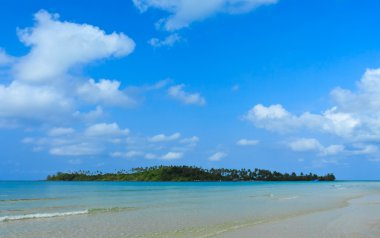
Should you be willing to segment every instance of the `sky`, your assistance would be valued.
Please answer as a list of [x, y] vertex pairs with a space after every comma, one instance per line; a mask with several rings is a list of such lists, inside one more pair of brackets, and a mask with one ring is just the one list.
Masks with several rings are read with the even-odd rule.
[[259, 168], [288, 172], [334, 173], [338, 179], [380, 179], [380, 38], [378, 10], [380, 2], [372, 0], [209, 0], [133, 0], [83, 1], [33, 0], [29, 1], [3, 0], [0, 10], [0, 180], [18, 180], [41, 179], [59, 171], [114, 171], [142, 166], [165, 165], [191, 165], [204, 167]]

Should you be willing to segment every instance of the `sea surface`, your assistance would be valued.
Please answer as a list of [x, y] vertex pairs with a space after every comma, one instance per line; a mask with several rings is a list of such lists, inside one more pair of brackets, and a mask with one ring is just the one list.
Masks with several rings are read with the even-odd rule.
[[40, 182], [0, 182], [0, 238], [6, 238], [21, 237], [25, 238], [64, 237], [76, 238], [93, 237], [112, 238], [135, 237], [215, 237], [236, 230], [299, 216], [342, 208], [346, 206], [352, 200], [373, 196], [372, 202], [380, 203], [380, 182], [233, 182], [185, 182], [181, 183], [161, 182]]

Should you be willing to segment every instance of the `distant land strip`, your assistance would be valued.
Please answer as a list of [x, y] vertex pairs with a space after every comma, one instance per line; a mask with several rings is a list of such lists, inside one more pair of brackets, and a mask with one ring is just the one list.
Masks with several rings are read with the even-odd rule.
[[113, 173], [103, 173], [99, 171], [93, 172], [88, 171], [68, 172], [59, 172], [54, 175], [49, 175], [47, 178], [48, 181], [171, 181], [176, 182], [205, 181], [335, 181], [335, 176], [331, 173], [321, 176], [312, 173], [306, 174], [302, 173], [298, 174], [294, 173], [280, 173], [280, 172], [261, 169], [239, 169], [241, 170], [220, 168], [204, 169], [199, 167], [189, 166], [154, 166], [152, 167], [142, 167], [134, 168], [128, 171], [123, 170]]

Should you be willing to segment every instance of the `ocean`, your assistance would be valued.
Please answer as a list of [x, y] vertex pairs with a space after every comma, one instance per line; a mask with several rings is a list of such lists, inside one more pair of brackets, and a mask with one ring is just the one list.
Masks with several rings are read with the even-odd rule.
[[[380, 208], [380, 182], [348, 182], [344, 181], [330, 182], [75, 182], [15, 181], [2, 181], [0, 185], [0, 237], [9, 238], [21, 237], [25, 238], [64, 237], [76, 238], [93, 237], [112, 238], [135, 237], [248, 237], [248, 229], [270, 224], [279, 224], [284, 221], [314, 214], [321, 214], [346, 208], [353, 204], [361, 204], [361, 206], [371, 206], [371, 220], [365, 222], [380, 221]], [[239, 233], [239, 230], [246, 230], [246, 233]]]

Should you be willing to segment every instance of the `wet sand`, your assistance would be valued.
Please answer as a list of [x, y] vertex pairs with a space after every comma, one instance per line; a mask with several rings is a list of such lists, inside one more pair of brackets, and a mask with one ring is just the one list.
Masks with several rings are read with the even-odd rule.
[[294, 238], [298, 237], [317, 238], [380, 238], [380, 195], [373, 195], [365, 197], [351, 200], [344, 207], [326, 211], [314, 212], [309, 214], [296, 216], [280, 220], [256, 225], [221, 233], [214, 237], [223, 238], [249, 238], [253, 237], [258, 238]]

